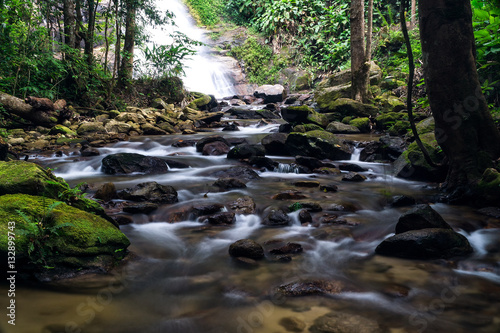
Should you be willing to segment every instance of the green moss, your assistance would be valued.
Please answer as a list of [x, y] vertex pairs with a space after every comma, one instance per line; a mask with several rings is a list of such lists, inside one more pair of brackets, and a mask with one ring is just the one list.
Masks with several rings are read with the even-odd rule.
[[409, 121], [405, 120], [397, 120], [395, 124], [391, 126], [388, 130], [389, 133], [394, 136], [403, 135], [407, 133], [410, 128], [410, 124]]
[[423, 134], [429, 133], [433, 133], [435, 128], [435, 122], [433, 117], [429, 117], [421, 121], [416, 125], [417, 131], [420, 135]]
[[397, 121], [402, 120], [406, 118], [406, 114], [404, 113], [390, 112], [378, 116], [375, 120], [377, 128], [377, 129], [382, 130], [386, 130], [395, 124], [396, 124]]
[[323, 129], [322, 127], [315, 124], [305, 124], [303, 125], [305, 132], [308, 132], [317, 130], [322, 131]]
[[[53, 249], [54, 253], [65, 256], [93, 256], [101, 254], [114, 254], [116, 250], [121, 251], [127, 248], [130, 243], [126, 236], [117, 228], [107, 221], [100, 217], [61, 203], [52, 210], [51, 227], [67, 223], [71, 225], [59, 230], [59, 236], [51, 235], [47, 242]], [[22, 194], [0, 195], [0, 229], [3, 235], [7, 234], [8, 222], [15, 222], [16, 229], [26, 229], [26, 223], [17, 211], [21, 211], [35, 222], [47, 214], [47, 207], [57, 201], [47, 198]], [[16, 239], [16, 252], [22, 257], [27, 257], [27, 246], [29, 241], [26, 236], [20, 235]], [[7, 252], [7, 237], [1, 237], [0, 242], [0, 252]]]
[[45, 169], [34, 163], [20, 161], [0, 162], [0, 195], [21, 193], [35, 195], [43, 195], [52, 198], [58, 198], [59, 193], [63, 192], [69, 189], [68, 185], [64, 180], [53, 175], [51, 171]]
[[357, 118], [352, 120], [347, 123], [350, 125], [356, 127], [362, 132], [365, 133], [370, 132], [371, 128], [370, 127], [371, 123], [369, 118], [365, 117], [361, 118]]
[[193, 109], [197, 110], [201, 107], [207, 105], [211, 102], [211, 97], [208, 95], [202, 95], [201, 97], [197, 98], [191, 102], [188, 106], [189, 107]]
[[348, 117], [345, 117], [340, 121], [345, 124], [350, 124], [351, 120], [353, 120], [353, 117], [351, 116], [346, 116]]
[[496, 169], [492, 168], [487, 168], [484, 172], [480, 181], [478, 185], [481, 190], [492, 193], [496, 193], [500, 195], [500, 174]]
[[49, 133], [51, 135], [62, 134], [71, 136], [75, 136], [78, 134], [65, 126], [61, 125], [57, 125], [53, 127], [52, 128]]

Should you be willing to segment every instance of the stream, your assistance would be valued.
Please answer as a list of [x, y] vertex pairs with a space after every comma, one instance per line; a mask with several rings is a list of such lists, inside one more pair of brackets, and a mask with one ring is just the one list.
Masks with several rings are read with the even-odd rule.
[[[161, 206], [149, 215], [134, 214], [133, 223], [120, 226], [131, 242], [129, 249], [132, 255], [110, 275], [88, 275], [47, 285], [18, 285], [16, 291], [17, 319], [15, 328], [2, 319], [0, 332], [47, 333], [73, 332], [96, 333], [201, 333], [285, 333], [282, 318], [293, 317], [306, 325], [305, 333], [317, 318], [333, 311], [367, 319], [368, 323], [360, 323], [358, 332], [370, 332], [370, 322], [378, 323], [382, 332], [470, 332], [499, 333], [500, 326], [500, 229], [486, 227], [497, 224], [498, 220], [479, 214], [473, 208], [435, 203], [430, 204], [456, 230], [466, 236], [474, 249], [474, 254], [459, 260], [408, 260], [374, 255], [375, 246], [393, 233], [399, 216], [409, 208], [391, 208], [389, 202], [394, 195], [407, 195], [425, 203], [436, 191], [436, 185], [393, 178], [391, 164], [359, 162], [359, 148], [350, 160], [332, 162], [357, 164], [369, 170], [360, 173], [369, 177], [365, 182], [343, 182], [340, 175], [300, 174], [285, 166], [295, 160], [291, 157], [266, 156], [283, 164], [274, 171], [256, 170], [261, 178], [248, 182], [247, 188], [214, 193], [212, 185], [217, 178], [209, 176], [210, 172], [241, 164], [224, 156], [203, 156], [193, 147], [178, 148], [171, 145], [180, 140], [198, 140], [209, 135], [218, 134], [228, 138], [246, 139], [249, 143], [259, 143], [263, 137], [278, 130], [279, 124], [261, 126], [258, 120], [241, 121], [240, 131], [201, 133], [190, 135], [144, 136], [99, 148], [101, 156], [89, 157], [66, 155], [31, 156], [72, 185], [86, 181], [93, 189], [112, 181], [119, 190], [149, 181], [172, 186], [178, 191], [179, 203]], [[194, 219], [168, 223], [171, 212], [189, 205], [217, 203], [229, 208], [232, 201], [248, 195], [256, 202], [256, 214], [236, 215], [236, 224], [229, 226], [210, 226]], [[337, 215], [340, 222], [302, 226], [296, 213], [290, 213], [293, 223], [288, 227], [271, 228], [261, 225], [262, 220], [273, 209], [287, 207], [296, 201], [271, 200], [272, 195], [291, 189], [299, 190], [308, 197], [303, 201], [320, 203], [324, 211], [313, 213], [313, 220], [317, 222], [326, 214]], [[136, 153], [179, 161], [190, 165], [185, 169], [171, 168], [166, 174], [113, 176], [101, 172], [101, 160], [108, 155], [123, 152]], [[255, 266], [243, 266], [228, 255], [230, 243], [248, 237], [262, 244], [294, 242], [302, 245], [303, 253], [293, 254], [291, 262], [281, 262], [269, 254]], [[340, 281], [355, 286], [354, 290], [326, 296], [278, 297], [275, 290], [278, 286], [302, 280]], [[312, 180], [338, 186], [338, 192], [324, 192], [316, 188], [297, 188], [292, 184], [300, 180]], [[347, 136], [343, 138], [359, 142], [379, 139], [376, 135]], [[0, 292], [5, 295], [8, 288], [2, 284]], [[218, 96], [228, 93], [224, 85]], [[121, 215], [120, 210], [112, 210], [111, 215]]]

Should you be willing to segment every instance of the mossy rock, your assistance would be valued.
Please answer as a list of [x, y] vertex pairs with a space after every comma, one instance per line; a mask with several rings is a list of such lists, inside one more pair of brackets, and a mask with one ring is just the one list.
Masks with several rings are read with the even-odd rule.
[[78, 134], [65, 126], [59, 124], [53, 127], [52, 128], [49, 133], [50, 135], [54, 135], [61, 134], [71, 136], [75, 136]]
[[297, 155], [314, 157], [322, 159], [327, 158], [334, 160], [342, 160], [350, 158], [350, 148], [343, 143], [332, 133], [322, 130], [316, 130], [303, 133], [290, 133], [285, 143], [288, 150], [292, 156]]
[[360, 131], [357, 127], [339, 122], [334, 121], [327, 125], [326, 131], [336, 134], [351, 134], [360, 133]]
[[33, 163], [21, 161], [12, 161], [8, 162], [0, 162], [0, 195], [11, 194], [20, 194], [37, 195], [59, 200], [64, 201], [73, 206], [85, 211], [101, 216], [109, 221], [113, 221], [99, 204], [91, 199], [71, 197], [71, 189], [64, 179], [55, 176], [51, 171]]
[[320, 104], [320, 110], [324, 112], [333, 113], [339, 114], [341, 118], [346, 116], [367, 117], [371, 116], [375, 116], [378, 111], [376, 107], [353, 100], [349, 98], [338, 98], [338, 99], [329, 103], [327, 109], [324, 109]]
[[402, 101], [396, 96], [391, 94], [392, 93], [387, 92], [375, 98], [375, 102], [379, 107], [383, 109], [384, 112], [399, 112], [406, 109], [406, 104]]
[[297, 77], [295, 83], [295, 90], [299, 91], [302, 90], [310, 89], [311, 87], [311, 82], [313, 81], [310, 73], [305, 72]]
[[435, 121], [433, 117], [429, 117], [425, 119], [416, 124], [417, 131], [419, 134], [420, 135], [428, 133], [434, 133], [435, 125]]
[[102, 134], [106, 133], [106, 131], [102, 123], [98, 122], [84, 122], [79, 126], [77, 131], [78, 135], [95, 134], [97, 133]]
[[[24, 229], [29, 230], [28, 224], [23, 218], [19, 212], [34, 221], [38, 221], [49, 216], [45, 224], [48, 229], [65, 224], [69, 225], [59, 229], [57, 234], [50, 234], [45, 242], [47, 248], [52, 247], [51, 253], [45, 258], [48, 264], [56, 264], [64, 261], [69, 257], [73, 257], [76, 264], [85, 267], [86, 263], [95, 261], [96, 256], [105, 255], [113, 256], [118, 252], [123, 252], [130, 244], [129, 240], [119, 229], [100, 217], [67, 205], [63, 203], [57, 204], [50, 213], [48, 206], [54, 205], [57, 201], [48, 198], [23, 194], [0, 195], [0, 229], [3, 235], [7, 234], [9, 222], [14, 222], [16, 230]], [[28, 252], [29, 236], [16, 231], [16, 255], [19, 260], [29, 257]], [[1, 237], [0, 242], [0, 253], [5, 257], [7, 250], [7, 237]]]
[[51, 171], [33, 163], [21, 161], [14, 161], [6, 162], [0, 161], [0, 195], [9, 194], [16, 194], [20, 193], [34, 195], [41, 195], [52, 198], [57, 199], [59, 194], [70, 189], [67, 183], [61, 178], [55, 176]]
[[363, 133], [369, 133], [371, 130], [371, 122], [369, 118], [367, 117], [362, 117], [364, 118], [359, 118], [353, 119], [348, 122], [348, 124], [357, 128]]
[[478, 184], [478, 189], [482, 192], [489, 197], [497, 198], [497, 201], [500, 196], [500, 175], [499, 171], [493, 168], [487, 168], [484, 172], [480, 181]]
[[200, 95], [202, 96], [198, 97], [191, 102], [188, 106], [189, 107], [196, 110], [201, 110], [204, 106], [206, 110], [206, 106], [210, 104], [212, 100], [211, 96], [207, 95]]
[[282, 108], [281, 112], [283, 119], [290, 123], [295, 124], [315, 124], [323, 128], [325, 128], [328, 124], [328, 120], [326, 116], [317, 112], [308, 106], [304, 105], [300, 106], [291, 106], [284, 108]]
[[393, 136], [401, 136], [406, 134], [410, 128], [410, 122], [406, 120], [398, 120], [398, 121], [388, 129], [389, 134]]
[[317, 90], [314, 95], [314, 98], [318, 105], [318, 106], [322, 112], [334, 112], [335, 106], [334, 102], [340, 98], [350, 98], [352, 89], [350, 84], [345, 84], [345, 85], [330, 87], [322, 89]]
[[[446, 167], [433, 167], [429, 165], [425, 159], [423, 154], [416, 142], [412, 142], [407, 149], [394, 163], [394, 168], [396, 176], [409, 179], [424, 181], [443, 182], [446, 177]], [[420, 136], [421, 139], [433, 162], [437, 164], [441, 164], [444, 158], [444, 154], [437, 143], [432, 132]]]
[[392, 112], [388, 112], [390, 113], [386, 113], [382, 114], [375, 118], [375, 121], [377, 129], [383, 131], [388, 129], [394, 125], [397, 121], [405, 119], [407, 115], [404, 113]]

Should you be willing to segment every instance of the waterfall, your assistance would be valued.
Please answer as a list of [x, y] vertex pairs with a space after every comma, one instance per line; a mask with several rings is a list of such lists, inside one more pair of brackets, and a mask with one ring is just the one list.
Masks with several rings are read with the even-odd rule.
[[364, 148], [361, 148], [355, 147], [350, 160], [353, 161], [358, 161], [359, 163], [360, 159], [360, 154], [363, 149]]
[[[234, 87], [234, 81], [228, 68], [214, 56], [208, 46], [203, 45], [196, 48], [196, 54], [183, 62], [185, 75], [182, 79], [187, 90], [200, 92], [213, 95], [218, 98], [234, 95], [236, 91]], [[182, 2], [182, 0], [156, 0], [156, 7], [162, 12], [169, 10], [175, 15], [174, 19], [176, 26], [147, 28], [149, 39], [149, 47], [154, 44], [161, 45], [169, 45], [172, 41], [168, 34], [175, 31], [180, 31], [190, 38], [194, 40], [206, 43], [206, 31], [196, 26], [196, 23], [189, 13], [187, 8]], [[138, 54], [139, 59], [144, 56]]]
[[299, 169], [296, 165], [292, 164], [288, 164], [280, 163], [279, 164], [276, 168], [275, 166], [274, 172], [281, 173], [293, 173], [297, 174], [299, 173]]

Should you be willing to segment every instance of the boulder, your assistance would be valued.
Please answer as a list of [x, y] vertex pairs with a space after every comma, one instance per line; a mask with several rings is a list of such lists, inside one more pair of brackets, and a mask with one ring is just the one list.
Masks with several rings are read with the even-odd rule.
[[229, 159], [245, 159], [257, 156], [265, 156], [265, 148], [261, 145], [243, 144], [241, 144], [234, 147], [228, 152], [227, 157]]
[[202, 204], [196, 204], [191, 207], [190, 212], [190, 217], [195, 218], [202, 216], [210, 215], [214, 214], [219, 213], [224, 209], [224, 205], [217, 203], [204, 203]]
[[210, 124], [216, 122], [220, 122], [224, 114], [224, 112], [212, 112], [208, 113], [205, 113], [197, 118], [197, 120], [206, 124]]
[[155, 174], [168, 172], [168, 164], [162, 159], [157, 157], [145, 156], [140, 154], [130, 153], [120, 153], [106, 156], [102, 161], [102, 171], [107, 174], [127, 174], [137, 172], [147, 174]]
[[61, 134], [69, 136], [76, 136], [77, 134], [76, 132], [72, 130], [65, 126], [58, 124], [51, 128], [50, 132], [49, 130], [49, 135], [54, 135]]
[[338, 166], [339, 169], [343, 171], [358, 172], [364, 172], [369, 170], [356, 164], [348, 163], [340, 163]]
[[372, 124], [370, 118], [366, 117], [363, 117], [359, 118], [353, 119], [349, 121], [349, 125], [352, 126], [356, 127], [361, 133], [370, 133], [372, 129]]
[[360, 131], [357, 127], [345, 124], [341, 122], [334, 121], [334, 122], [329, 123], [327, 127], [326, 126], [326, 131], [336, 134], [353, 134], [360, 133]]
[[230, 145], [227, 140], [222, 137], [222, 136], [217, 135], [213, 135], [201, 139], [196, 142], [196, 151], [198, 152], [202, 152], [205, 145], [211, 143], [216, 142], [218, 141], [223, 143], [229, 147]]
[[291, 332], [302, 332], [307, 326], [305, 322], [295, 317], [283, 317], [279, 322], [279, 323], [286, 331]]
[[337, 192], [338, 190], [338, 186], [334, 184], [329, 184], [325, 185], [321, 185], [320, 188], [321, 191], [326, 193], [327, 192]]
[[3, 137], [0, 137], [0, 161], [4, 161], [7, 160], [9, 146], [7, 142], [5, 141]]
[[290, 242], [285, 245], [277, 248], [272, 249], [268, 252], [275, 255], [288, 254], [295, 254], [303, 252], [303, 247], [299, 244]]
[[296, 156], [295, 159], [296, 163], [309, 169], [313, 170], [319, 168], [328, 166], [325, 163], [314, 157], [302, 156]]
[[380, 327], [377, 321], [369, 319], [360, 315], [350, 313], [338, 312], [331, 312], [316, 319], [313, 324], [309, 329], [311, 333], [380, 333], [384, 332]]
[[143, 115], [133, 112], [122, 112], [114, 119], [119, 122], [123, 122], [127, 123], [130, 122], [134, 124], [142, 124], [146, 123], [146, 120]]
[[49, 169], [45, 169], [37, 164], [29, 162], [19, 161], [12, 161], [8, 162], [0, 161], [0, 195], [9, 194], [21, 194], [40, 195], [55, 199], [59, 199], [59, 194], [70, 189], [67, 183], [61, 178], [56, 177]]
[[407, 120], [407, 114], [402, 112], [387, 112], [389, 113], [384, 113], [380, 115], [375, 118], [375, 123], [377, 130], [381, 131], [385, 131], [396, 124], [399, 121], [403, 120]]
[[98, 122], [85, 122], [81, 123], [77, 130], [78, 135], [98, 134], [102, 134], [106, 133], [106, 131], [102, 123]]
[[239, 198], [229, 204], [229, 207], [233, 210], [234, 210], [236, 214], [243, 214], [247, 215], [250, 214], [254, 214], [256, 211], [256, 205], [254, 201], [251, 197], [247, 196], [246, 196]]
[[241, 239], [230, 245], [229, 250], [229, 255], [232, 257], [241, 257], [253, 259], [260, 259], [264, 258], [264, 250], [261, 245], [254, 241], [250, 239]]
[[328, 118], [324, 115], [317, 112], [308, 106], [304, 105], [300, 106], [290, 106], [282, 108], [281, 111], [282, 118], [286, 121], [290, 123], [297, 124], [314, 124], [323, 128], [325, 128], [328, 124]]
[[265, 150], [266, 154], [273, 155], [284, 156], [288, 155], [285, 144], [288, 134], [284, 133], [273, 133], [264, 137], [261, 141], [261, 143]]
[[228, 145], [221, 141], [216, 141], [204, 145], [202, 152], [202, 155], [209, 156], [218, 156], [227, 154], [230, 150], [230, 148]]
[[279, 84], [273, 85], [264, 85], [259, 87], [255, 90], [254, 95], [257, 98], [262, 98], [264, 101], [264, 103], [275, 103], [284, 101], [286, 97], [286, 91], [283, 86]]
[[171, 186], [158, 184], [157, 182], [144, 182], [146, 183], [141, 183], [131, 188], [128, 188], [121, 191], [118, 194], [121, 199], [133, 201], [146, 201], [154, 203], [163, 204], [169, 204], [173, 203], [178, 202], [177, 191]]
[[131, 125], [124, 122], [113, 119], [107, 122], [104, 127], [105, 127], [106, 131], [111, 132], [128, 134], [131, 129], [132, 131], [132, 127]]
[[288, 226], [291, 222], [291, 218], [282, 210], [273, 210], [263, 219], [262, 224], [267, 226], [274, 227]]
[[342, 97], [330, 102], [318, 104], [321, 112], [326, 113], [334, 113], [339, 120], [347, 116], [364, 117], [372, 117], [376, 115], [378, 111], [378, 109], [372, 105], [366, 104], [347, 98]]
[[404, 195], [399, 195], [391, 198], [390, 202], [390, 206], [393, 207], [399, 207], [412, 206], [416, 204], [416, 202], [415, 198]]
[[238, 126], [236, 123], [232, 123], [230, 124], [226, 124], [222, 129], [222, 131], [239, 131], [239, 127]]
[[89, 147], [89, 146], [84, 145], [80, 150], [80, 153], [82, 157], [87, 157], [98, 156], [100, 155], [100, 151], [98, 149]]
[[378, 245], [375, 251], [378, 254], [389, 256], [413, 259], [426, 259], [449, 258], [456, 256], [462, 256], [470, 254], [473, 250], [466, 237], [450, 229], [434, 228], [426, 228], [428, 229], [412, 230], [401, 233], [388, 238]]
[[355, 182], [361, 182], [366, 180], [367, 178], [366, 176], [359, 174], [355, 172], [349, 172], [349, 173], [345, 175], [342, 177], [342, 181]]
[[[326, 113], [331, 113], [336, 107], [335, 101], [341, 98], [350, 98], [352, 94], [351, 83], [331, 87], [321, 88], [314, 92], [314, 98], [321, 112]], [[342, 118], [340, 114], [339, 115], [340, 119]]]
[[[422, 181], [441, 182], [445, 180], [447, 172], [447, 168], [443, 166], [434, 167], [429, 165], [425, 159], [422, 152], [415, 141], [409, 145], [407, 150], [401, 155], [398, 158], [393, 164], [394, 174], [398, 177]], [[444, 153], [440, 149], [434, 138], [434, 133], [428, 133], [421, 136], [422, 141], [424, 145], [429, 153], [431, 158], [434, 163], [442, 163], [444, 157]]]
[[272, 197], [273, 200], [298, 200], [302, 199], [307, 198], [307, 196], [302, 194], [301, 192], [293, 190], [289, 190], [277, 194], [273, 196]]
[[248, 167], [240, 166], [236, 166], [223, 170], [221, 170], [209, 173], [209, 176], [221, 178], [237, 178], [243, 180], [253, 180], [260, 179], [260, 176], [252, 169]]
[[229, 225], [234, 224], [235, 220], [235, 213], [231, 212], [220, 212], [222, 213], [217, 213], [207, 217], [206, 218], [202, 217], [199, 219], [205, 221], [209, 224], [214, 225]]
[[298, 181], [292, 184], [296, 185], [294, 186], [300, 187], [315, 188], [319, 187], [320, 184], [319, 181]]
[[168, 109], [168, 106], [166, 102], [165, 102], [160, 98], [156, 98], [152, 100], [150, 105], [152, 108], [159, 109]]
[[301, 209], [299, 213], [298, 218], [301, 224], [313, 223], [312, 222], [312, 217], [310, 213], [307, 209]]
[[[20, 262], [29, 258], [33, 261], [37, 260], [45, 260], [48, 266], [56, 266], [58, 270], [63, 266], [68, 266], [72, 268], [92, 268], [107, 271], [117, 260], [123, 256], [124, 251], [130, 243], [126, 236], [116, 227], [106, 220], [96, 215], [81, 210], [49, 198], [22, 194], [10, 194], [0, 196], [0, 228], [3, 234], [7, 234], [8, 222], [14, 222], [16, 226], [16, 259]], [[50, 224], [45, 224], [46, 230], [59, 227], [57, 238], [53, 233], [41, 234], [33, 224], [50, 214]], [[39, 252], [34, 250], [30, 255], [29, 246], [32, 238], [43, 237], [43, 244], [44, 258], [38, 258]], [[0, 257], [7, 257], [8, 246], [7, 237], [1, 237], [0, 242]], [[31, 222], [26, 221], [22, 215], [29, 217]], [[20, 233], [24, 229], [27, 233]], [[49, 211], [47, 207], [52, 207]]]
[[166, 135], [168, 134], [167, 131], [148, 123], [146, 123], [141, 125], [141, 130], [143, 131], [143, 135]]
[[214, 181], [213, 186], [217, 186], [220, 190], [225, 191], [233, 189], [244, 188], [246, 188], [246, 184], [242, 181], [240, 179], [234, 178], [219, 178], [215, 183]]
[[333, 160], [341, 160], [350, 159], [351, 153], [351, 149], [339, 140], [334, 134], [324, 131], [317, 130], [304, 133], [290, 133], [285, 143], [287, 148], [291, 155], [301, 155], [323, 159], [327, 158]]
[[159, 208], [158, 204], [153, 203], [149, 202], [140, 202], [142, 203], [137, 203], [124, 206], [122, 211], [128, 213], [133, 214], [148, 214], [154, 211]]
[[217, 101], [214, 96], [210, 95], [199, 94], [199, 97], [195, 98], [188, 106], [191, 108], [198, 110], [210, 110], [215, 107], [217, 107]]
[[270, 171], [274, 171], [275, 169], [279, 167], [279, 163], [269, 158], [262, 156], [255, 156], [248, 159], [248, 164], [252, 166], [252, 167], [261, 168], [265, 168]]
[[448, 229], [452, 230], [452, 227], [443, 219], [439, 213], [438, 213], [427, 204], [421, 204], [414, 207], [401, 215], [396, 226], [395, 233], [398, 234], [406, 232], [406, 231], [423, 229], [430, 228], [437, 228]]
[[117, 191], [115, 186], [113, 182], [109, 182], [104, 184], [99, 187], [94, 195], [94, 198], [102, 200], [106, 202], [108, 202], [115, 198], [117, 198]]

